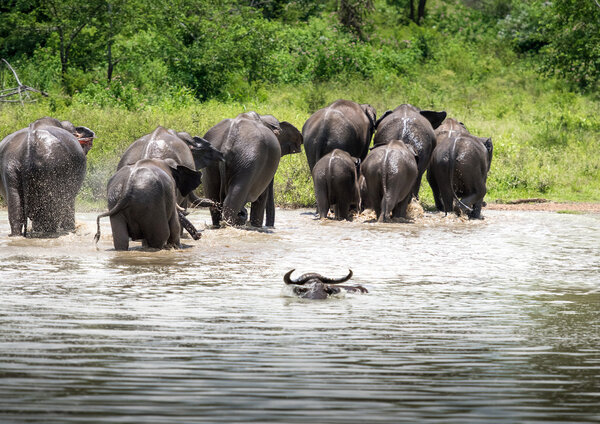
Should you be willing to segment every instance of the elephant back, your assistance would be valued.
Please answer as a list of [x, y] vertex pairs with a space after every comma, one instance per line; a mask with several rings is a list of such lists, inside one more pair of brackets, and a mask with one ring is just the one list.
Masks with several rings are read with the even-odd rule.
[[302, 131], [307, 159], [310, 170], [324, 156], [337, 149], [348, 152], [351, 156], [364, 159], [368, 151], [370, 140], [372, 124], [370, 119], [359, 104], [345, 100], [338, 100], [327, 107], [317, 111], [305, 122]]
[[193, 156], [190, 149], [185, 142], [178, 137], [174, 132], [163, 127], [159, 126], [155, 131], [140, 138], [131, 144], [124, 153], [117, 167], [118, 170], [127, 165], [132, 165], [143, 159], [173, 159], [179, 164], [191, 168], [195, 167]]

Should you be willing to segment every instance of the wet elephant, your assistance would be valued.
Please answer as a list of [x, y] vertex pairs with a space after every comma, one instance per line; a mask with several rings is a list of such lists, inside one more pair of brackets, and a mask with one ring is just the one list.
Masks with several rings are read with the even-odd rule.
[[446, 116], [446, 112], [426, 111], [422, 110], [412, 105], [404, 104], [399, 106], [392, 111], [388, 110], [384, 114], [376, 123], [376, 133], [374, 139], [374, 146], [386, 144], [393, 140], [401, 140], [413, 146], [419, 158], [418, 172], [417, 179], [412, 190], [412, 195], [418, 198], [419, 188], [420, 188], [422, 176], [428, 166], [431, 156], [436, 144], [436, 137], [434, 131], [442, 122]]
[[231, 225], [243, 225], [247, 220], [244, 207], [247, 202], [251, 202], [250, 224], [260, 228], [263, 224], [266, 209], [266, 226], [274, 226], [275, 212], [273, 193], [273, 179], [281, 157], [288, 154], [301, 152], [302, 135], [294, 126], [287, 122], [280, 122], [271, 115], [260, 115], [255, 112], [241, 113], [236, 118], [223, 120], [210, 129], [203, 137], [224, 155], [225, 161], [218, 164], [209, 165], [203, 173], [202, 179], [205, 196], [214, 201], [222, 204], [222, 209], [211, 208], [213, 225], [218, 226], [222, 218]]
[[420, 159], [412, 145], [408, 145], [398, 139], [374, 148], [367, 157], [361, 166], [361, 183], [364, 194], [363, 200], [365, 208], [373, 209], [376, 213], [379, 222], [386, 222], [390, 216], [394, 218], [401, 217], [406, 217], [407, 208], [412, 196], [412, 190], [418, 175], [418, 163]]
[[311, 171], [321, 158], [335, 149], [344, 150], [352, 156], [362, 160], [366, 157], [375, 127], [376, 119], [376, 110], [368, 104], [359, 104], [352, 101], [339, 99], [326, 107], [315, 112], [304, 124], [302, 131], [308, 164]]
[[109, 215], [113, 237], [113, 243], [116, 250], [128, 250], [130, 240], [143, 240], [147, 247], [159, 249], [179, 247], [181, 230], [177, 201], [177, 190], [185, 197], [201, 183], [201, 173], [192, 169], [178, 164], [172, 159], [142, 159], [134, 164], [121, 167], [109, 180], [107, 190], [109, 211], [97, 217], [98, 232], [95, 237], [96, 242], [100, 236], [100, 219]]
[[358, 208], [360, 204], [360, 194], [358, 188], [357, 168], [360, 161], [341, 149], [335, 149], [321, 158], [314, 167], [312, 171], [317, 208], [318, 213], [321, 219], [326, 218], [330, 207], [334, 205], [335, 218], [349, 220], [351, 207]]
[[477, 219], [481, 217], [481, 209], [483, 205], [483, 200], [487, 190], [486, 185], [487, 177], [491, 164], [493, 152], [493, 146], [491, 138], [482, 138], [471, 135], [463, 124], [454, 119], [450, 118], [445, 121], [438, 134], [437, 145], [433, 153], [431, 162], [427, 172], [427, 178], [432, 190], [437, 209], [446, 213], [453, 211], [460, 213], [465, 212], [469, 218]]
[[[209, 165], [224, 160], [223, 155], [206, 140], [197, 136], [192, 136], [186, 132], [179, 132], [159, 126], [151, 133], [143, 136], [130, 145], [124, 153], [117, 167], [118, 170], [124, 166], [131, 165], [142, 159], [154, 158], [163, 159], [173, 159], [177, 164], [182, 165], [188, 168], [199, 170], [207, 167]], [[188, 197], [192, 204], [197, 203], [203, 204], [195, 194], [191, 192]], [[179, 204], [184, 206], [188, 203], [179, 195]]]
[[70, 121], [59, 121], [53, 118], [47, 117], [36, 120], [26, 128], [9, 135], [0, 142], [0, 194], [6, 201], [12, 236], [27, 234], [27, 219], [31, 219], [33, 230], [46, 233], [54, 233], [60, 230], [73, 231], [75, 227], [75, 199], [83, 183], [86, 170], [86, 156], [91, 147], [95, 136], [93, 131], [85, 127], [75, 127]]

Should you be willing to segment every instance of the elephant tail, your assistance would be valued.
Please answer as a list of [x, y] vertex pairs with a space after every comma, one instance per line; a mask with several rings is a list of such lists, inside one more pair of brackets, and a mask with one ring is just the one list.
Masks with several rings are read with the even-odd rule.
[[383, 211], [387, 211], [387, 208], [383, 206], [388, 204], [388, 197], [389, 195], [388, 188], [389, 190], [388, 179], [390, 175], [389, 169], [390, 170], [389, 162], [388, 160], [389, 150], [386, 145], [385, 152], [381, 168], [381, 182], [382, 186], [381, 209]]
[[[116, 204], [108, 211], [97, 216], [97, 232], [94, 237], [95, 244], [97, 244], [100, 238], [100, 219], [107, 216], [111, 217], [120, 212], [127, 206], [132, 184], [131, 183], [133, 174], [136, 172], [132, 171], [129, 175], [125, 187]], [[110, 186], [110, 180], [109, 183]]]
[[471, 213], [473, 209], [462, 202], [458, 197], [454, 188], [453, 182], [454, 176], [455, 164], [457, 159], [456, 150], [456, 144], [459, 137], [454, 138], [451, 152], [449, 160], [449, 176], [450, 188], [452, 191], [454, 198], [459, 205]]
[[95, 244], [97, 244], [99, 240], [101, 235], [100, 224], [100, 219], [107, 216], [111, 217], [112, 216], [118, 213], [122, 210], [127, 206], [127, 201], [123, 196], [113, 208], [108, 211], [97, 216], [97, 232], [94, 237]]
[[26, 237], [27, 233], [29, 210], [30, 177], [33, 170], [33, 165], [34, 161], [33, 154], [33, 145], [36, 140], [36, 131], [34, 130], [33, 125], [30, 125], [28, 131], [26, 145], [25, 160], [23, 161], [24, 165], [21, 176], [22, 200], [23, 228], [23, 236]]

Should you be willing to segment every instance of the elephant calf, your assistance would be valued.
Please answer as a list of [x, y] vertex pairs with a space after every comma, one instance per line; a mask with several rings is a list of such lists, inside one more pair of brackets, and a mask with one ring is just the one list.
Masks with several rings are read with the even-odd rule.
[[418, 157], [414, 148], [399, 140], [395, 140], [373, 149], [361, 166], [361, 184], [364, 191], [363, 206], [375, 210], [379, 222], [387, 221], [391, 212], [391, 217], [406, 217], [407, 208], [412, 196], [412, 191], [418, 176]]
[[358, 188], [357, 175], [356, 169], [360, 162], [345, 151], [339, 149], [335, 149], [331, 152], [324, 156], [317, 162], [312, 171], [315, 195], [317, 203], [317, 209], [321, 219], [326, 218], [330, 207], [334, 205], [335, 218], [349, 220], [351, 206], [358, 208], [360, 201], [360, 196]]
[[438, 129], [436, 133], [438, 138], [427, 173], [427, 179], [432, 189], [437, 210], [447, 213], [454, 210], [457, 214], [466, 212], [468, 217], [476, 219], [481, 218], [481, 210], [486, 192], [486, 182], [492, 159], [493, 147], [491, 138], [481, 138], [472, 136], [463, 124], [449, 117]]
[[422, 176], [426, 170], [430, 160], [433, 151], [436, 145], [436, 137], [434, 131], [443, 121], [446, 117], [446, 111], [439, 112], [422, 110], [410, 104], [403, 104], [392, 110], [386, 111], [376, 123], [376, 133], [374, 139], [374, 146], [386, 144], [394, 140], [400, 140], [413, 147], [419, 156], [418, 173], [414, 186], [412, 189], [412, 195], [418, 199]]
[[123, 166], [109, 181], [107, 190], [109, 211], [97, 217], [98, 232], [95, 237], [96, 243], [100, 236], [100, 219], [106, 216], [110, 217], [114, 246], [116, 250], [127, 250], [129, 246], [129, 238], [136, 240], [144, 240], [144, 244], [151, 248], [175, 248], [180, 246], [181, 225], [179, 221], [177, 201], [177, 189], [185, 197], [201, 183], [201, 173], [179, 164], [171, 159], [143, 159], [132, 165]]

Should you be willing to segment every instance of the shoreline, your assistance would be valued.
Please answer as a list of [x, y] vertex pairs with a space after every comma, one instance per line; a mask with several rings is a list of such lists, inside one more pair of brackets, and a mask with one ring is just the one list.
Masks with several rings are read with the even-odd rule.
[[594, 202], [561, 202], [549, 201], [542, 199], [523, 199], [504, 203], [496, 203], [488, 202], [486, 207], [482, 210], [517, 211], [538, 211], [561, 212], [570, 213], [568, 212], [581, 213], [600, 213], [600, 203]]

